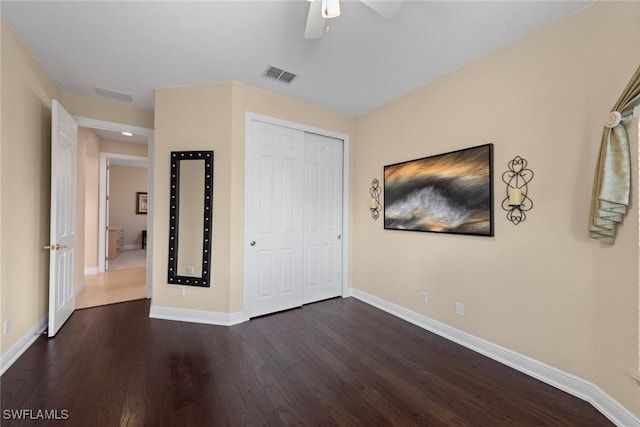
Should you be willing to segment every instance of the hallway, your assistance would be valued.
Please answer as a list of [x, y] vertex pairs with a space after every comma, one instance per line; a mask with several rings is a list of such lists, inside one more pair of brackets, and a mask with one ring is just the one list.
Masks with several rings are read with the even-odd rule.
[[76, 309], [86, 308], [146, 298], [146, 281], [145, 250], [140, 250], [123, 251], [119, 257], [110, 263], [108, 272], [85, 276], [85, 288], [76, 296]]

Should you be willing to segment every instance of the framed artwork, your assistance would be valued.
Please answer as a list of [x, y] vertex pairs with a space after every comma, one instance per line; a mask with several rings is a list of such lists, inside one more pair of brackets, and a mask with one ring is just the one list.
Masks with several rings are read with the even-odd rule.
[[147, 214], [148, 210], [148, 197], [147, 192], [136, 192], [136, 214]]
[[384, 229], [490, 236], [494, 236], [493, 215], [493, 143], [478, 146], [386, 166], [384, 168]]

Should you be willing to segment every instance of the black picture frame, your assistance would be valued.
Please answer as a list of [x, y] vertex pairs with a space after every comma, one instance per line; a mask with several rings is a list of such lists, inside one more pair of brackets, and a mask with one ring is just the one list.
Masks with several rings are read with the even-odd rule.
[[493, 144], [485, 144], [477, 146], [384, 166], [384, 229], [393, 230], [416, 231], [494, 237], [493, 178]]
[[136, 192], [136, 214], [142, 214], [146, 215], [148, 212], [148, 196], [147, 192]]

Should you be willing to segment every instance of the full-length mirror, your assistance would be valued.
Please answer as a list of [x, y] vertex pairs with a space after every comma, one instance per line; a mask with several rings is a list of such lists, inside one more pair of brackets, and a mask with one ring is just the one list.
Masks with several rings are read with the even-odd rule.
[[212, 220], [213, 166], [214, 151], [177, 151], [171, 153], [170, 221], [168, 272], [168, 282], [174, 284], [209, 287], [210, 279]]

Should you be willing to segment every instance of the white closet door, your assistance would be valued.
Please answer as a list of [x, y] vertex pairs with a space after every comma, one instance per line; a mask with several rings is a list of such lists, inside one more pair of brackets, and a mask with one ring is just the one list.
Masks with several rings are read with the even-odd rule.
[[248, 286], [250, 294], [250, 317], [276, 312], [302, 305], [302, 292], [304, 248], [303, 212], [304, 170], [304, 132], [257, 121], [252, 121], [248, 163], [248, 220], [247, 228]]
[[307, 133], [305, 137], [305, 178], [304, 263], [303, 302], [308, 303], [338, 296], [342, 293], [342, 258], [343, 172], [343, 144], [341, 140], [315, 134]]

